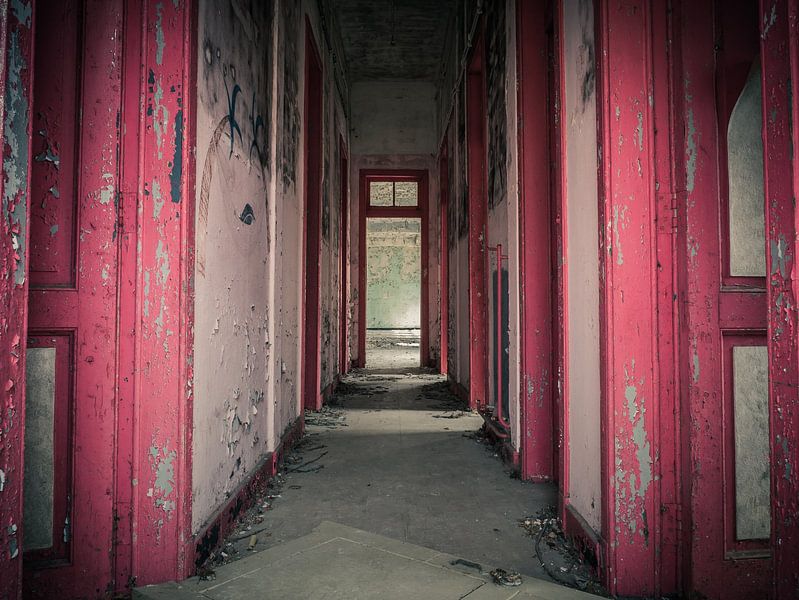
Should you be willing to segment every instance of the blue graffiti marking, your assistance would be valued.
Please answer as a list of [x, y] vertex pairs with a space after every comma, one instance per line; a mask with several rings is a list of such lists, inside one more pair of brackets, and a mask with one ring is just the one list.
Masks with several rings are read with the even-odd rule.
[[235, 132], [238, 132], [240, 141], [241, 141], [243, 145], [242, 133], [235, 116], [237, 98], [241, 90], [240, 86], [236, 83], [233, 89], [232, 96], [231, 96], [226, 80], [225, 83], [225, 87], [228, 99], [228, 118], [230, 129], [231, 145], [229, 157], [232, 157], [235, 137]]
[[246, 203], [244, 208], [239, 218], [243, 223], [247, 225], [251, 225], [255, 221], [255, 217], [254, 212], [252, 206], [248, 203]]

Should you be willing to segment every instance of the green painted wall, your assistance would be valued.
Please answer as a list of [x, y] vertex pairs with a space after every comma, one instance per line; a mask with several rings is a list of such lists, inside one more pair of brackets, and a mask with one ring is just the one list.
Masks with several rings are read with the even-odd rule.
[[421, 276], [421, 219], [373, 218], [367, 220], [367, 328], [386, 328], [391, 329], [420, 327]]

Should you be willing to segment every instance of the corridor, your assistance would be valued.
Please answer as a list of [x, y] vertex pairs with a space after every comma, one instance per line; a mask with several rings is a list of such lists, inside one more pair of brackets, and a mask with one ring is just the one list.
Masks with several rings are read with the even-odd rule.
[[[799, 0], [0, 0], [0, 600], [116, 600], [154, 589], [223, 598], [250, 566], [286, 595], [374, 596], [372, 584], [419, 596], [393, 583], [405, 578], [442, 597], [530, 597], [587, 592], [622, 599], [799, 600], [799, 159]], [[316, 564], [316, 581], [302, 570]]]
[[[251, 598], [256, 593], [287, 600], [313, 598], [534, 598], [568, 600], [594, 597], [569, 588], [553, 585], [536, 552], [536, 540], [521, 525], [556, 502], [555, 485], [524, 483], [503, 467], [493, 447], [479, 435], [483, 420], [450, 393], [442, 376], [416, 368], [399, 375], [396, 369], [355, 371], [343, 379], [335, 396], [320, 413], [306, 413], [306, 435], [281, 467], [277, 482], [262, 493], [220, 549], [200, 568], [204, 580], [190, 579], [178, 588], [171, 584], [138, 589], [134, 597], [145, 599], [173, 598], [179, 589], [188, 598]], [[388, 552], [434, 564], [429, 573], [369, 561], [341, 550], [302, 554], [302, 550], [338, 537], [353, 537], [386, 546]], [[575, 587], [599, 587], [591, 579], [589, 568], [544, 544], [547, 567]], [[489, 575], [494, 566], [521, 573], [527, 589], [496, 586]], [[292, 565], [275, 570], [274, 560], [281, 564], [291, 561]], [[327, 538], [319, 532], [319, 528], [333, 527]], [[455, 570], [457, 577], [440, 569]]]

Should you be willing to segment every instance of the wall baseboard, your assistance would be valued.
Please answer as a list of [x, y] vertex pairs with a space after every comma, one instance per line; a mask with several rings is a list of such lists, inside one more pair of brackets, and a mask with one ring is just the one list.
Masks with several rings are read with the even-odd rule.
[[268, 483], [276, 475], [286, 453], [302, 438], [305, 426], [304, 417], [300, 416], [285, 429], [276, 450], [266, 455], [248, 478], [240, 484], [236, 491], [208, 521], [190, 541], [186, 553], [186, 571], [183, 575], [187, 578], [195, 574], [196, 569], [201, 566], [235, 528], [238, 517], [253, 506], [257, 498], [265, 493]]

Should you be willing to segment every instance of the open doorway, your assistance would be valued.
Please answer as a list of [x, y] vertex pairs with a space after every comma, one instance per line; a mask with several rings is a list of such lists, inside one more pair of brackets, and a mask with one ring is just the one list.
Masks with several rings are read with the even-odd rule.
[[[366, 367], [375, 369], [416, 367], [420, 365], [421, 303], [421, 219], [417, 217], [407, 218], [378, 218], [368, 218], [366, 227], [367, 247], [366, 263], [367, 279]], [[391, 182], [377, 182], [387, 192], [398, 184]], [[409, 186], [400, 184], [402, 192], [408, 194], [413, 193]]]
[[359, 279], [359, 341], [358, 366], [373, 369], [405, 369], [427, 366], [429, 359], [428, 339], [427, 222], [426, 216], [427, 196], [427, 171], [361, 171]]

